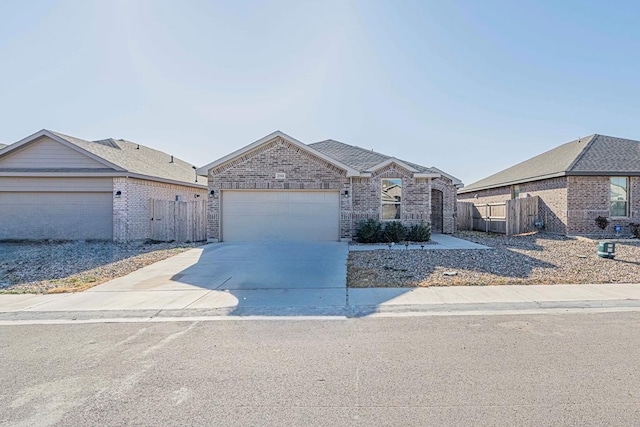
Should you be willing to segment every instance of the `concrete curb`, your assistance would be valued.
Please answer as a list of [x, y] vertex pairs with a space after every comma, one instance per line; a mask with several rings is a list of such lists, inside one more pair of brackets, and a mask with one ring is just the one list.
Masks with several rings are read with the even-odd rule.
[[475, 315], [582, 312], [640, 311], [640, 300], [626, 300], [582, 301], [554, 301], [532, 302], [494, 303], [426, 304], [364, 305], [360, 306], [294, 307], [254, 307], [232, 308], [182, 309], [152, 310], [116, 310], [82, 311], [0, 312], [0, 324], [79, 323], [112, 323], [162, 321], [227, 320], [256, 319], [301, 320], [306, 319], [329, 318], [341, 319], [401, 315]]

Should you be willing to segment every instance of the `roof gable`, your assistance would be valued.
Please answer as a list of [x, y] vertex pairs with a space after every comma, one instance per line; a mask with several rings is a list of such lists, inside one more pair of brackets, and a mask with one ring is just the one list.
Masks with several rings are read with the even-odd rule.
[[394, 164], [403, 168], [412, 173], [418, 172], [418, 170], [398, 159], [391, 157], [377, 164], [370, 167], [366, 172], [373, 172], [383, 168], [392, 164]]
[[43, 169], [52, 170], [56, 169], [65, 170], [83, 169], [94, 170], [118, 170], [118, 167], [98, 157], [79, 149], [67, 141], [48, 131], [40, 131], [8, 147], [0, 153], [0, 168], [4, 169], [35, 170]]
[[2, 157], [32, 142], [44, 137], [51, 139], [94, 160], [116, 173], [139, 178], [199, 187], [206, 186], [206, 178], [197, 176], [194, 166], [170, 155], [129, 141], [110, 139], [95, 141], [89, 141], [47, 130], [42, 130], [9, 146], [0, 152]]
[[359, 171], [317, 150], [312, 147], [301, 142], [280, 131], [276, 131], [250, 144], [198, 169], [198, 174], [208, 174], [209, 170], [221, 167], [228, 163], [259, 149], [263, 146], [270, 143], [279, 138], [316, 157], [342, 170], [346, 171], [347, 176], [359, 175]]

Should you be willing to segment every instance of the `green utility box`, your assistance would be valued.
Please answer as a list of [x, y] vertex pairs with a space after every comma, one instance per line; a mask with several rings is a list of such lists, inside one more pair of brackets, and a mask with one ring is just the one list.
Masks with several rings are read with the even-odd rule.
[[615, 255], [615, 243], [613, 242], [608, 242], [604, 241], [606, 242], [599, 242], [597, 255], [602, 258], [614, 259]]

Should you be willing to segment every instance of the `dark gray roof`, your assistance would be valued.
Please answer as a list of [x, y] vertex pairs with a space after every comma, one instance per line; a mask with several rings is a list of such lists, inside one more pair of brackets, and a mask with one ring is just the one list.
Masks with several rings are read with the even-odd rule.
[[[191, 184], [195, 184], [196, 176], [193, 165], [174, 157], [172, 162], [169, 154], [141, 145], [121, 139], [108, 139], [96, 141], [88, 141], [56, 132], [48, 131], [76, 146], [91, 153], [124, 170], [131, 173]], [[203, 177], [198, 177], [198, 184], [206, 185], [207, 180]]]
[[577, 159], [570, 169], [573, 174], [586, 173], [592, 174], [597, 173], [640, 173], [640, 141], [632, 140], [601, 135], [596, 135], [595, 138]]
[[[344, 164], [360, 171], [370, 171], [370, 168], [394, 157], [359, 147], [350, 145], [334, 140], [326, 140], [317, 143], [307, 144], [312, 148]], [[409, 166], [410, 166], [422, 173], [441, 173], [441, 171], [398, 159]]]
[[640, 141], [612, 137], [594, 134], [562, 145], [469, 185], [460, 190], [459, 193], [464, 193], [566, 175], [623, 174], [640, 174]]

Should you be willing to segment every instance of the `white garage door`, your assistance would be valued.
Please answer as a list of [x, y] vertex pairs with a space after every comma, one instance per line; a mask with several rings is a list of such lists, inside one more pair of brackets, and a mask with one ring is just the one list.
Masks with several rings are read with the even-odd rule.
[[111, 193], [87, 192], [78, 193], [68, 192], [63, 193], [45, 192], [0, 192], [0, 239], [36, 239], [84, 240], [89, 239], [112, 240], [113, 234], [113, 205]]
[[339, 191], [231, 191], [222, 191], [222, 241], [339, 241]]

